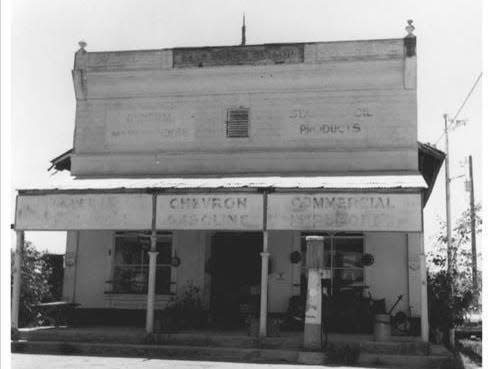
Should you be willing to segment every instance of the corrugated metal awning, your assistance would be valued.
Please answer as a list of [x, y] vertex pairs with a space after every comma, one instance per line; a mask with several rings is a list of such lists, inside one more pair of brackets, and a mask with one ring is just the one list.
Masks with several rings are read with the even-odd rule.
[[18, 191], [43, 191], [50, 192], [58, 190], [68, 191], [73, 190], [123, 190], [156, 189], [228, 189], [251, 188], [307, 189], [417, 189], [426, 189], [427, 185], [421, 174], [405, 174], [401, 175], [380, 175], [330, 176], [317, 176], [283, 177], [278, 176], [264, 177], [239, 177], [201, 178], [129, 178], [107, 179], [75, 179], [74, 177], [62, 176], [53, 179], [52, 183], [45, 187], [33, 186], [24, 187]]

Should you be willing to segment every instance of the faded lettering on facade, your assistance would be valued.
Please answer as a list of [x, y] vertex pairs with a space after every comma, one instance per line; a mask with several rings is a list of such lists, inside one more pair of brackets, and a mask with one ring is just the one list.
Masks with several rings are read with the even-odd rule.
[[268, 218], [267, 223], [269, 229], [327, 230], [342, 231], [421, 231], [421, 200], [419, 194], [308, 194], [303, 195], [293, 194], [269, 194]]
[[297, 108], [289, 110], [287, 115], [288, 133], [290, 137], [295, 138], [326, 139], [351, 140], [365, 139], [367, 122], [373, 118], [372, 110], [367, 106], [358, 106], [354, 107], [346, 104], [334, 106], [329, 110], [326, 108]]
[[212, 194], [196, 195], [162, 195], [158, 196], [157, 215], [157, 223], [159, 227], [166, 229], [228, 229], [249, 230], [254, 229], [258, 230], [262, 228], [262, 218], [263, 200], [261, 195], [241, 194]]
[[152, 206], [151, 195], [143, 194], [47, 194], [43, 196], [19, 196], [16, 213], [16, 228], [21, 229], [27, 227], [34, 230], [99, 230], [122, 229], [149, 229], [151, 222]]
[[173, 68], [198, 67], [234, 65], [254, 65], [303, 63], [304, 59], [304, 44], [284, 44], [282, 45], [260, 45], [236, 47], [217, 47], [195, 48], [191, 49], [183, 48], [173, 50]]
[[172, 143], [177, 141], [188, 142], [195, 139], [195, 131], [193, 121], [193, 113], [189, 113], [189, 119], [184, 119], [181, 112], [177, 112], [174, 108], [164, 109], [140, 109], [134, 111], [124, 110], [109, 110], [107, 119], [106, 142], [112, 147], [138, 145], [153, 145], [163, 143]]
[[320, 124], [299, 124], [299, 132], [300, 136], [317, 136], [342, 135], [361, 132], [361, 124], [357, 123], [345, 125], [325, 123]]

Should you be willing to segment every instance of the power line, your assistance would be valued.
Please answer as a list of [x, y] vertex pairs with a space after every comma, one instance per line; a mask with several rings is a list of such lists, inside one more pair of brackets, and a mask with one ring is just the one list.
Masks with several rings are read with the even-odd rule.
[[[450, 121], [453, 122], [454, 122], [460, 113], [470, 97], [475, 89], [481, 78], [483, 73], [481, 72], [477, 78], [469, 92], [465, 98], [463, 102], [454, 116], [454, 118]], [[442, 139], [445, 134], [445, 131], [444, 131], [434, 144], [435, 145]], [[450, 126], [447, 126], [447, 130], [449, 127]]]

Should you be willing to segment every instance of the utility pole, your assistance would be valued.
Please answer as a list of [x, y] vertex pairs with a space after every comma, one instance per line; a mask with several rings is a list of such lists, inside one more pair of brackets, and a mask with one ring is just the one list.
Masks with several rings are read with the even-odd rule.
[[478, 289], [477, 278], [477, 265], [476, 242], [476, 217], [475, 206], [474, 193], [473, 170], [473, 164], [471, 155], [469, 155], [469, 181], [470, 203], [471, 231], [471, 241], [472, 263], [472, 275], [473, 291], [476, 295]]
[[[447, 274], [450, 285], [449, 286], [449, 303], [452, 304], [454, 295], [453, 272], [452, 242], [452, 232], [450, 194], [450, 181], [451, 183], [449, 168], [449, 148], [448, 125], [448, 117], [446, 113], [444, 115], [445, 152], [446, 150], [445, 165], [446, 205], [446, 215], [447, 237]], [[451, 347], [455, 347], [455, 330], [453, 327], [449, 329], [449, 343]]]
[[246, 32], [245, 19], [245, 15], [243, 12], [243, 18], [242, 33], [242, 37], [241, 46], [245, 46], [246, 44]]
[[[452, 230], [451, 215], [450, 192], [450, 186], [449, 159], [449, 148], [448, 125], [448, 118], [447, 114], [444, 114], [444, 118], [445, 130], [445, 150], [446, 154], [445, 161], [445, 178], [446, 200], [446, 215], [447, 237], [447, 273], [451, 281], [453, 280], [453, 271], [452, 248]], [[453, 286], [451, 283], [451, 297], [453, 294]]]

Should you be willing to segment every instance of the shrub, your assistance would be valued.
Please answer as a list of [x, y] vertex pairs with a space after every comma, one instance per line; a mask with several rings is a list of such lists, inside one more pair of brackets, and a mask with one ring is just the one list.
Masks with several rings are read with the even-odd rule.
[[200, 289], [189, 282], [189, 283], [183, 292], [175, 298], [163, 309], [157, 312], [156, 319], [158, 322], [158, 329], [167, 332], [175, 332], [181, 329], [193, 329], [202, 328], [205, 323], [205, 311], [202, 305], [200, 294]]
[[[477, 274], [478, 290], [473, 289], [471, 242], [471, 213], [468, 209], [461, 215], [452, 231], [451, 240], [451, 260], [447, 260], [447, 252], [448, 242], [445, 222], [443, 223], [434, 248], [428, 254], [428, 302], [430, 327], [432, 332], [442, 331], [446, 343], [448, 343], [448, 330], [463, 324], [466, 313], [472, 311], [481, 311], [481, 300], [479, 296], [481, 289], [481, 273], [479, 269]], [[482, 221], [480, 215], [480, 206], [476, 205], [476, 232], [481, 233]], [[447, 274], [447, 263], [451, 262], [451, 275]], [[450, 294], [453, 288], [453, 295]], [[480, 254], [477, 259], [480, 260]]]
[[450, 298], [450, 286], [452, 282], [446, 271], [441, 271], [428, 276], [428, 288], [429, 318], [432, 328], [437, 328], [444, 332], [463, 323], [465, 315], [472, 303], [474, 298], [473, 293], [469, 290], [455, 289], [453, 298]]
[[[19, 327], [26, 326], [34, 326], [44, 324], [45, 318], [42, 312], [36, 305], [49, 300], [51, 296], [49, 280], [52, 270], [44, 258], [45, 252], [41, 252], [35, 249], [33, 245], [29, 242], [25, 242], [22, 253], [21, 276], [21, 289], [19, 311]], [[12, 291], [13, 281], [14, 261], [15, 251], [11, 250], [11, 293]]]

